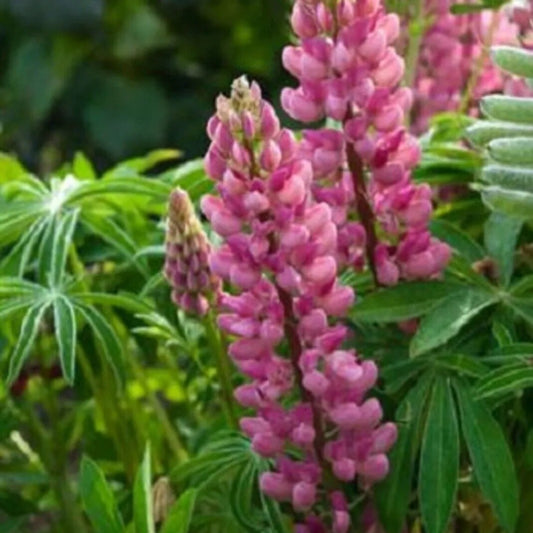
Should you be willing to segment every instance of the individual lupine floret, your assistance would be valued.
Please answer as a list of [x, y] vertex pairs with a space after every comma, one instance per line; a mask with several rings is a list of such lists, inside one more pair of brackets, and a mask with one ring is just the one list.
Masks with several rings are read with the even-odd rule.
[[[315, 199], [326, 202], [332, 207], [338, 231], [338, 258], [341, 264], [362, 268], [363, 250], [378, 282], [382, 284], [394, 284], [402, 277], [409, 279], [426, 276], [415, 276], [416, 269], [406, 269], [404, 265], [409, 259], [404, 252], [412, 249], [401, 245], [414, 231], [418, 233], [426, 229], [432, 210], [429, 188], [411, 183], [411, 171], [421, 158], [418, 143], [405, 129], [404, 122], [413, 102], [410, 89], [398, 87], [404, 73], [404, 62], [392, 45], [399, 35], [400, 23], [396, 15], [386, 14], [380, 0], [338, 0], [327, 3], [316, 0], [296, 0], [291, 20], [294, 31], [301, 41], [295, 46], [287, 46], [283, 53], [283, 65], [299, 80], [299, 87], [283, 89], [282, 106], [292, 118], [305, 122], [312, 122], [326, 118], [339, 122], [340, 130], [324, 128], [304, 131], [300, 154], [311, 162], [314, 172], [313, 192]], [[417, 272], [431, 272], [430, 277], [438, 275], [447, 263], [450, 253], [446, 245], [437, 245], [437, 240], [420, 240], [428, 245], [419, 259], [429, 262]], [[402, 257], [397, 256], [400, 249], [404, 250]]]
[[[261, 455], [275, 459], [276, 471], [264, 474], [260, 483], [264, 492], [281, 501], [290, 501], [295, 509], [310, 514], [304, 527], [324, 522], [311, 517], [316, 502], [327, 501], [329, 489], [324, 485], [325, 470], [334, 472], [335, 457], [329, 455], [326, 434], [349, 444], [349, 457], [353, 457], [364, 485], [387, 475], [386, 445], [373, 444], [380, 432], [381, 410], [377, 401], [364, 399], [378, 377], [375, 365], [360, 360], [354, 351], [341, 349], [347, 333], [346, 327], [330, 323], [333, 317], [343, 316], [352, 304], [354, 297], [352, 290], [339, 284], [337, 278], [337, 229], [332, 208], [326, 202], [318, 202], [312, 194], [313, 168], [309, 161], [299, 156], [299, 146], [291, 132], [281, 129], [271, 106], [262, 100], [259, 87], [241, 78], [234, 83], [231, 98], [218, 97], [216, 114], [208, 123], [208, 133], [212, 141], [206, 157], [206, 171], [216, 182], [218, 196], [205, 196], [201, 207], [224, 243], [210, 254], [210, 265], [214, 273], [234, 285], [235, 293], [220, 295], [219, 327], [233, 337], [229, 352], [236, 365], [249, 381], [236, 389], [235, 398], [245, 407], [255, 410], [255, 415], [241, 419], [241, 429], [252, 440], [252, 448]], [[329, 530], [343, 533], [349, 520], [348, 512], [334, 506], [335, 518]], [[285, 456], [288, 448], [299, 451], [298, 458]], [[395, 436], [391, 434], [387, 444], [392, 447]], [[378, 456], [379, 468], [371, 467]], [[354, 468], [352, 481], [358, 474]]]
[[166, 237], [166, 253], [164, 271], [166, 277], [172, 288], [172, 297], [175, 304], [188, 312], [202, 316], [206, 314], [210, 306], [210, 302], [220, 289], [220, 279], [212, 273], [208, 265], [208, 257], [210, 249], [209, 242], [187, 193], [180, 188], [176, 188], [171, 194], [169, 202]]

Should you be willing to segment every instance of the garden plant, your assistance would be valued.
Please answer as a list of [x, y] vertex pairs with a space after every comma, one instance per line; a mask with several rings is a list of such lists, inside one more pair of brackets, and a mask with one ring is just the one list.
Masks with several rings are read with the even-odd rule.
[[212, 95], [211, 118], [197, 126], [205, 131], [205, 157], [186, 160], [177, 148], [159, 148], [101, 169], [113, 151], [93, 162], [80, 149], [67, 161], [35, 173], [10, 151], [0, 153], [0, 423], [0, 533], [529, 533], [533, 532], [533, 5], [528, 2], [425, 0], [296, 0], [279, 6], [279, 24], [286, 24], [286, 44], [277, 58], [287, 74], [280, 92], [244, 73]]

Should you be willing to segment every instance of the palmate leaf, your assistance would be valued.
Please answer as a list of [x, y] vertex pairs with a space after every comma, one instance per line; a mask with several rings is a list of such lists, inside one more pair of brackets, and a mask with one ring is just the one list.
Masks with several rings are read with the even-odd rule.
[[18, 376], [24, 363], [28, 357], [35, 340], [42, 317], [50, 304], [50, 300], [42, 300], [35, 303], [29, 308], [23, 320], [20, 330], [19, 336], [13, 352], [10, 357], [8, 373], [6, 381], [8, 385], [12, 384]]
[[473, 466], [473, 473], [484, 495], [491, 504], [498, 519], [499, 524], [509, 533], [514, 531], [518, 515], [518, 504], [519, 500], [518, 487], [512, 455], [501, 428], [483, 403], [473, 399], [473, 391], [457, 381], [454, 385], [456, 391], [459, 406], [462, 430]]
[[455, 501], [459, 471], [459, 435], [457, 419], [451, 389], [448, 382], [441, 378], [435, 382], [433, 389], [422, 443], [421, 452], [419, 478], [419, 495], [422, 519], [428, 533], [444, 533], [447, 528]]

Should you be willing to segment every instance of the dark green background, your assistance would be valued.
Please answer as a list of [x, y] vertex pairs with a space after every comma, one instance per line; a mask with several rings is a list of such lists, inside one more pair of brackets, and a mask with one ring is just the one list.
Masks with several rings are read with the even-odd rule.
[[280, 66], [280, 52], [288, 37], [289, 0], [0, 0], [0, 149], [16, 152], [32, 170], [46, 173], [81, 149], [101, 168], [121, 159], [130, 157], [158, 147], [170, 147], [184, 150], [187, 158], [200, 155], [206, 147], [205, 123], [211, 112], [216, 94], [227, 89], [233, 78], [245, 72], [262, 83], [266, 94], [277, 102], [280, 88], [290, 80]]

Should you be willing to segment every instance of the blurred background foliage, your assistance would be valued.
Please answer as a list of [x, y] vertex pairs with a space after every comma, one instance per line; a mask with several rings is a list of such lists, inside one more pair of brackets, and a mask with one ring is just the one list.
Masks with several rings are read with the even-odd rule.
[[206, 147], [204, 125], [211, 112], [214, 98], [235, 77], [245, 72], [262, 83], [276, 101], [279, 89], [288, 81], [279, 61], [281, 49], [287, 40], [288, 24], [284, 15], [289, 4], [288, 0], [97, 0], [0, 0], [0, 142], [4, 150], [15, 151], [29, 168], [40, 173], [49, 172], [81, 148], [100, 170], [115, 161], [164, 146], [181, 148], [188, 159], [200, 155]]

